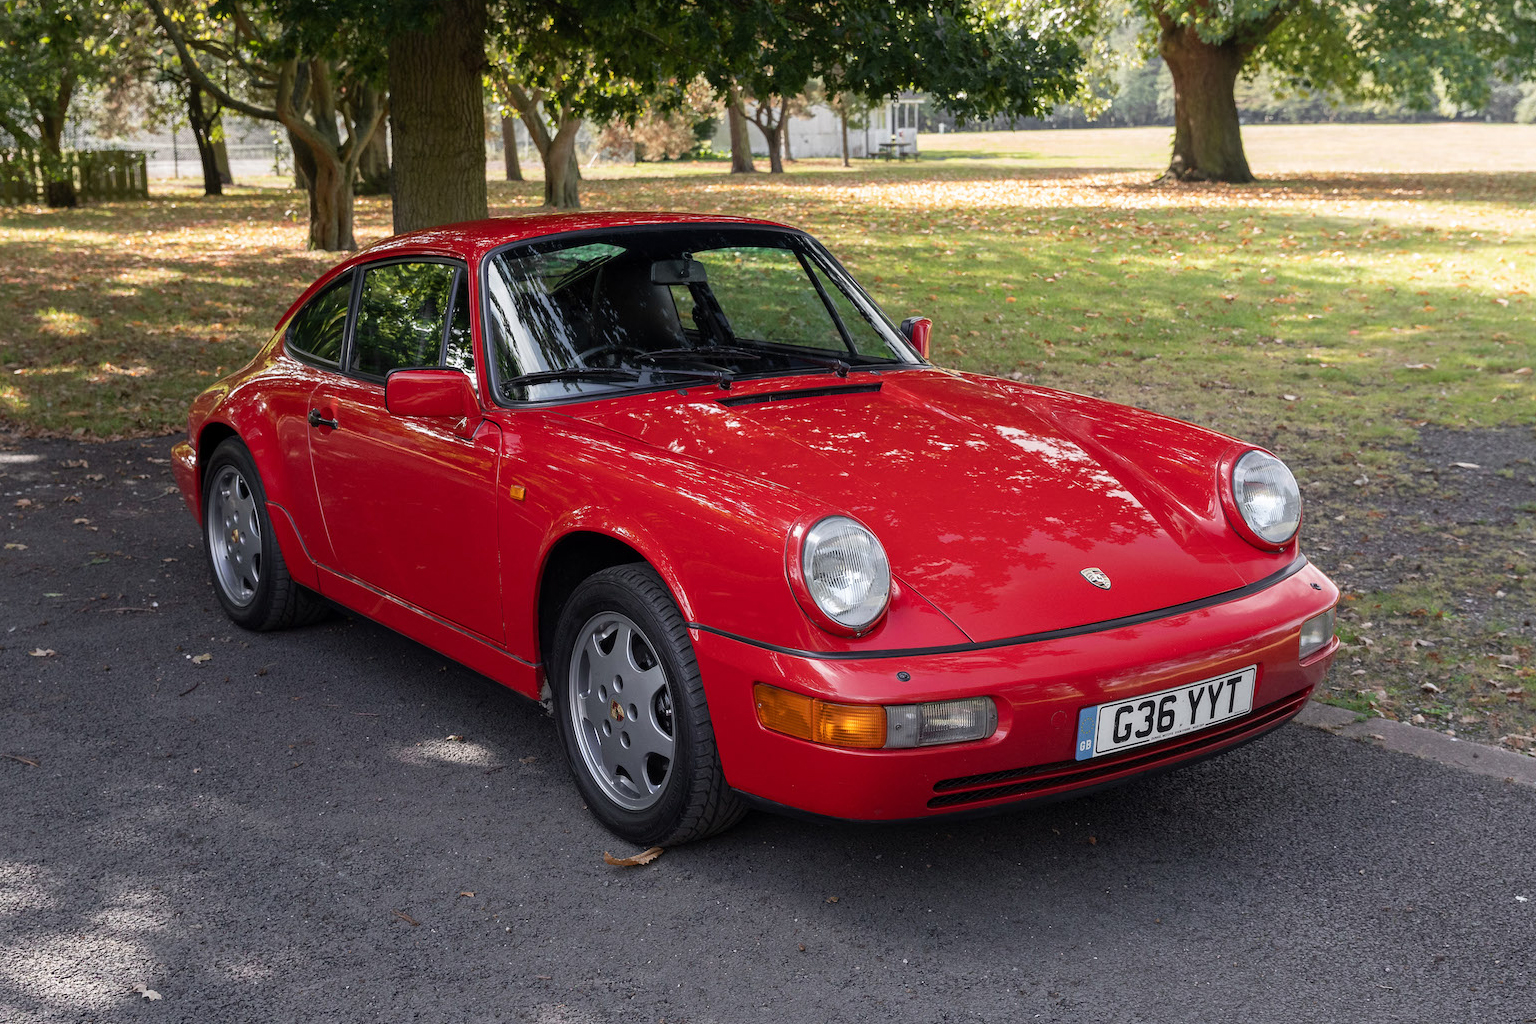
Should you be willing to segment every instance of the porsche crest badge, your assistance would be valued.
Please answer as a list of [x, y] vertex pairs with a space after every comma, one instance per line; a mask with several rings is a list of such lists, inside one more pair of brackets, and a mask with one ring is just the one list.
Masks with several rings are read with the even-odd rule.
[[1111, 586], [1111, 580], [1104, 571], [1096, 567], [1088, 567], [1079, 571], [1085, 580], [1099, 589], [1108, 590]]

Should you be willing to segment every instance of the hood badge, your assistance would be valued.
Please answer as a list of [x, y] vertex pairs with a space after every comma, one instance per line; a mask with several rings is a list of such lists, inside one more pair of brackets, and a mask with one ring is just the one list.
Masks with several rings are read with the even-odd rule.
[[1090, 567], [1080, 570], [1080, 575], [1089, 583], [1102, 590], [1109, 590], [1111, 586], [1111, 581], [1109, 577], [1102, 569], [1095, 567]]

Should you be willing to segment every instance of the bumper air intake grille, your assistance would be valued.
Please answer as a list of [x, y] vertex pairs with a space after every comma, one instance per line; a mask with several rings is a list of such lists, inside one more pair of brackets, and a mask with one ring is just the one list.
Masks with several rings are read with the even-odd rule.
[[928, 808], [939, 809], [996, 800], [1039, 795], [1113, 782], [1140, 772], [1196, 760], [1257, 737], [1281, 725], [1300, 711], [1312, 693], [1309, 689], [1266, 706], [1245, 717], [1218, 727], [1119, 754], [1086, 761], [1070, 761], [943, 780], [933, 786], [938, 795], [928, 801]]

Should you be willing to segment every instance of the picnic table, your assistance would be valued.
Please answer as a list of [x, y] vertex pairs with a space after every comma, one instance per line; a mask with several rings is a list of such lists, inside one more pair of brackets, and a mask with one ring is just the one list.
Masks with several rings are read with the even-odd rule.
[[916, 158], [915, 143], [896, 140], [890, 140], [878, 144], [879, 155], [888, 161], [894, 157], [901, 160], [906, 160], [909, 154]]

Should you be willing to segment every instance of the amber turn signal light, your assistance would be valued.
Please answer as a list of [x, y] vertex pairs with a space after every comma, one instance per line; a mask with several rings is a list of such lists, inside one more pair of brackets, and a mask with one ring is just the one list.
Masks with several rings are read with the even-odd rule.
[[823, 745], [851, 748], [882, 748], [886, 742], [886, 711], [881, 705], [852, 705], [831, 703], [758, 682], [753, 689], [759, 723], [768, 729]]

